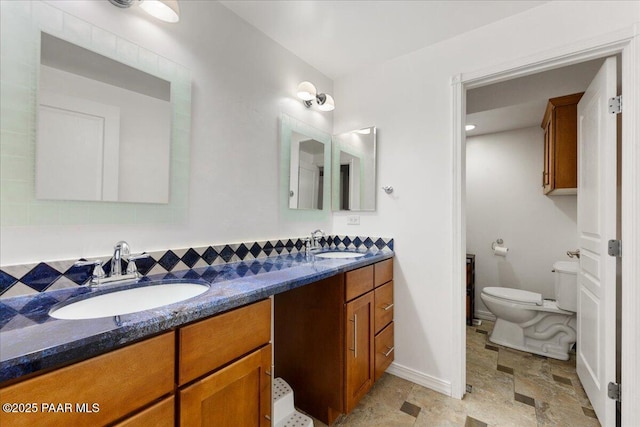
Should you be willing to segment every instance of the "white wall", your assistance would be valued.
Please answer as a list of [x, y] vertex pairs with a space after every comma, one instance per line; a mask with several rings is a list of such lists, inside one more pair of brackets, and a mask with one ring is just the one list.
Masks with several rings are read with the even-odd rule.
[[251, 26], [216, 1], [180, 1], [181, 21], [176, 24], [161, 23], [137, 8], [120, 9], [105, 1], [50, 1], [52, 5], [181, 64], [191, 70], [193, 79], [192, 106], [192, 126], [190, 160], [189, 216], [185, 224], [161, 224], [78, 226], [36, 226], [2, 227], [0, 243], [0, 265], [8, 265], [31, 262], [108, 255], [117, 240], [126, 239], [136, 252], [291, 236], [304, 235], [316, 228], [330, 229], [330, 214], [323, 223], [304, 221], [283, 221], [279, 209], [279, 116], [284, 112], [325, 132], [331, 133], [333, 114], [305, 108], [294, 96], [299, 81], [309, 80], [332, 94], [332, 81]]
[[[334, 215], [333, 233], [342, 234], [376, 234], [395, 238], [396, 366], [409, 368], [413, 378], [447, 393], [453, 373], [460, 366], [453, 366], [453, 328], [450, 315], [454, 303], [451, 299], [452, 275], [452, 192], [451, 77], [460, 73], [476, 71], [630, 26], [640, 19], [640, 2], [571, 2], [555, 1], [473, 31], [376, 66], [372, 66], [334, 81], [334, 96], [336, 102], [334, 134], [372, 124], [378, 127], [378, 208], [376, 213], [361, 213], [361, 226], [346, 226], [348, 213]], [[379, 186], [392, 185], [395, 193], [386, 196]]]
[[[577, 249], [577, 196], [544, 196], [541, 185], [544, 134], [540, 126], [522, 129], [467, 138], [467, 163], [466, 167], [467, 251], [476, 255], [476, 313], [484, 315], [490, 314], [480, 298], [481, 289], [488, 286], [510, 287], [540, 293], [546, 298], [554, 298], [552, 263], [558, 260], [569, 260], [565, 251]], [[502, 238], [509, 251], [506, 257], [495, 256], [489, 245], [498, 238]]]

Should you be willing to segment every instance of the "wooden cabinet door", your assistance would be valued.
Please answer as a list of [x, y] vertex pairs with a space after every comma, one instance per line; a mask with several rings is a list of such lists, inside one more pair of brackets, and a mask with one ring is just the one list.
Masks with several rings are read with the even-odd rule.
[[149, 426], [158, 427], [174, 427], [175, 409], [175, 400], [174, 396], [171, 396], [163, 400], [115, 425], [114, 427], [145, 427]]
[[545, 194], [551, 191], [551, 164], [553, 156], [552, 153], [552, 132], [553, 132], [550, 119], [545, 126], [544, 139], [544, 157], [543, 170], [542, 185]]
[[345, 400], [346, 412], [349, 413], [357, 404], [360, 399], [368, 392], [374, 381], [374, 292], [369, 292], [364, 295], [346, 304], [346, 336], [345, 351], [346, 369]]
[[201, 426], [232, 427], [242, 426], [271, 427], [271, 345], [267, 345], [230, 365], [198, 381], [180, 391], [180, 426], [190, 427]]

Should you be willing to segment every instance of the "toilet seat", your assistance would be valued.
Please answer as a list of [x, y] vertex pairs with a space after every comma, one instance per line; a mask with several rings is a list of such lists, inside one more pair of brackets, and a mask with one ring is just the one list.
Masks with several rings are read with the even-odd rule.
[[498, 287], [487, 287], [482, 290], [482, 292], [488, 295], [505, 300], [529, 305], [542, 306], [543, 304], [543, 299], [541, 294], [533, 292], [518, 289]]

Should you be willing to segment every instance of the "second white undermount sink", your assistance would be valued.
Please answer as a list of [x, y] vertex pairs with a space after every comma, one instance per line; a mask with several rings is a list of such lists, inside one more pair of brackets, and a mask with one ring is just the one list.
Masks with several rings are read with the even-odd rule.
[[180, 283], [169, 283], [132, 288], [94, 296], [53, 309], [49, 312], [50, 316], [59, 319], [91, 319], [135, 313], [183, 301], [197, 296], [207, 291], [209, 286], [201, 283], [187, 282]]
[[336, 259], [357, 258], [361, 257], [365, 255], [364, 253], [351, 252], [339, 251], [332, 251], [328, 252], [323, 252], [315, 254], [316, 257], [325, 258]]

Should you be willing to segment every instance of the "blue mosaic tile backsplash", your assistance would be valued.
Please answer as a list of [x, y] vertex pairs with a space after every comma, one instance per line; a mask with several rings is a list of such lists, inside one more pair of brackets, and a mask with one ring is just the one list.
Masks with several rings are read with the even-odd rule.
[[[304, 241], [299, 238], [250, 242], [154, 252], [150, 252], [148, 258], [135, 261], [139, 271], [143, 276], [169, 272], [256, 259], [278, 254], [296, 253], [304, 249]], [[42, 262], [34, 264], [0, 267], [0, 299], [46, 291], [84, 285], [90, 280], [93, 266], [75, 266], [76, 259], [67, 261]], [[380, 249], [387, 247], [393, 250], [393, 239], [362, 236], [328, 236], [320, 241], [321, 246], [328, 249], [358, 249], [376, 247]], [[111, 258], [101, 258], [105, 272], [109, 274], [111, 267]], [[125, 264], [123, 270], [127, 269]]]

